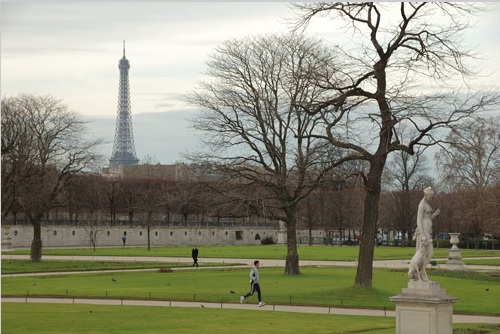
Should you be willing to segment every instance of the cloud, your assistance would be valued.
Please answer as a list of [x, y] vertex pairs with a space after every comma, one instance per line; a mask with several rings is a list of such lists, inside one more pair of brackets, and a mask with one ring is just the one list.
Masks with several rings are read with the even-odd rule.
[[[26, 93], [49, 94], [64, 101], [68, 106], [90, 120], [91, 131], [98, 137], [103, 137], [110, 143], [103, 146], [102, 152], [109, 158], [111, 154], [117, 108], [119, 73], [117, 66], [122, 54], [122, 42], [126, 39], [126, 55], [131, 65], [129, 76], [134, 131], [137, 155], [140, 160], [148, 154], [163, 163], [172, 163], [182, 158], [180, 153], [197, 146], [196, 134], [188, 126], [186, 116], [193, 112], [183, 98], [202, 77], [208, 55], [224, 40], [246, 36], [288, 31], [285, 19], [292, 13], [288, 3], [276, 2], [2, 2], [1, 7], [1, 78], [2, 96]], [[493, 74], [487, 81], [498, 88], [499, 66], [494, 56], [500, 51], [498, 16], [500, 12], [500, 4], [491, 4], [491, 9], [482, 16], [477, 28], [467, 36], [481, 44], [483, 56], [490, 59], [480, 65]], [[327, 37], [329, 43], [335, 43], [339, 33], [329, 18], [317, 19], [308, 29], [309, 33]]]
[[199, 79], [208, 54], [216, 44], [228, 38], [266, 31], [284, 29], [277, 14], [287, 10], [287, 4], [278, 2], [262, 2], [256, 3], [222, 2], [205, 3], [199, 2], [97, 2], [21, 3], [2, 3], [1, 19], [2, 37], [2, 93], [9, 95], [27, 92], [52, 95], [65, 101], [72, 108], [86, 115], [115, 115], [118, 90], [118, 62], [122, 55], [122, 41], [126, 39], [126, 55], [132, 65], [129, 72], [133, 113], [161, 112], [166, 105], [159, 102], [163, 95], [173, 99], [169, 103], [173, 109], [185, 107], [182, 96]]

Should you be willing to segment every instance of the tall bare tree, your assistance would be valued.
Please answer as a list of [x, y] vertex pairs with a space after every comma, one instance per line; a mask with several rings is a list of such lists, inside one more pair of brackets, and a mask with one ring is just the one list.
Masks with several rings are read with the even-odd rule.
[[261, 207], [260, 214], [272, 219], [284, 221], [287, 227], [287, 250], [285, 274], [300, 274], [296, 235], [297, 215], [297, 204], [308, 195], [321, 179], [323, 172], [329, 168], [326, 141], [309, 136], [319, 119], [297, 105], [310, 104], [323, 94], [323, 89], [312, 83], [314, 73], [328, 71], [328, 50], [315, 40], [293, 35], [270, 35], [258, 37], [227, 41], [218, 47], [208, 62], [208, 75], [211, 79], [201, 83], [198, 91], [191, 94], [190, 101], [195, 105], [202, 107], [202, 111], [193, 122], [193, 127], [203, 132], [206, 150], [198, 155], [197, 159], [213, 163], [214, 168], [225, 169], [224, 175], [228, 175], [239, 181], [233, 183], [253, 187], [253, 202]]
[[[490, 215], [494, 207], [498, 205], [489, 188], [500, 182], [500, 117], [492, 117], [485, 119], [477, 119], [465, 122], [451, 131], [446, 138], [446, 142], [436, 156], [437, 165], [443, 182], [452, 188], [461, 192], [464, 206], [460, 216], [462, 228], [467, 229], [477, 240], [481, 238], [483, 233], [487, 232], [487, 228], [496, 217]], [[461, 232], [456, 225], [457, 232]]]
[[[466, 61], [475, 59], [471, 49], [463, 46], [462, 32], [470, 26], [470, 20], [475, 11], [474, 5], [459, 3], [411, 3], [336, 2], [332, 3], [297, 3], [292, 6], [299, 10], [295, 28], [307, 27], [316, 16], [325, 16], [332, 19], [332, 25], [338, 24], [336, 33], [345, 29], [346, 33], [340, 35], [337, 56], [329, 60], [338, 69], [333, 76], [325, 77], [319, 84], [330, 91], [332, 97], [313, 104], [316, 113], [322, 115], [327, 125], [325, 132], [317, 136], [329, 139], [333, 146], [347, 150], [350, 157], [366, 161], [367, 171], [362, 171], [366, 193], [364, 204], [364, 218], [358, 264], [355, 285], [372, 286], [373, 256], [378, 217], [378, 208], [381, 190], [381, 178], [389, 153], [400, 150], [414, 155], [416, 147], [434, 144], [440, 140], [441, 129], [451, 127], [458, 121], [472, 115], [486, 106], [498, 103], [499, 97], [498, 91], [490, 95], [482, 93], [478, 87], [473, 91], [463, 87], [457, 87], [457, 83], [466, 83], [469, 76], [473, 74]], [[415, 132], [413, 138], [400, 138], [396, 131], [400, 126]]]
[[99, 139], [93, 140], [86, 139], [84, 123], [79, 116], [60, 101], [50, 96], [43, 96], [24, 94], [19, 96], [2, 99], [2, 202], [4, 197], [18, 202], [32, 225], [34, 230], [30, 256], [32, 261], [40, 261], [42, 256], [42, 244], [41, 227], [43, 218], [53, 207], [62, 206], [63, 198], [62, 194], [64, 187], [70, 178], [77, 173], [93, 168], [99, 157], [93, 150], [103, 141]]
[[465, 122], [455, 127], [447, 136], [442, 148], [436, 156], [437, 166], [443, 181], [452, 185], [456, 188], [468, 189], [466, 188], [484, 189], [500, 181], [500, 117], [493, 117], [485, 119], [479, 118]]
[[143, 167], [146, 168], [146, 178], [140, 180], [141, 182], [137, 184], [138, 188], [136, 190], [139, 195], [138, 198], [138, 210], [144, 213], [147, 231], [147, 250], [151, 251], [151, 226], [153, 223], [153, 216], [159, 212], [164, 201], [163, 196], [163, 183], [161, 180], [155, 179], [152, 170], [151, 165], [147, 164]]

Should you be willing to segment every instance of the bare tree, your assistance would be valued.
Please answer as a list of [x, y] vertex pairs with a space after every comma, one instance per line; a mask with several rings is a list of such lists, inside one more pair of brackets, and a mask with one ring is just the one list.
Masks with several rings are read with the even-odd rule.
[[437, 166], [444, 183], [448, 183], [457, 188], [465, 189], [469, 188], [484, 189], [500, 181], [500, 117], [484, 119], [479, 118], [465, 122], [455, 127], [447, 136], [442, 148], [436, 156]]
[[[428, 166], [427, 163], [427, 157], [425, 154], [425, 150], [420, 147], [416, 147], [415, 151], [412, 155], [405, 151], [399, 151], [393, 152], [392, 156], [388, 161], [382, 177], [385, 187], [389, 190], [404, 191], [419, 190], [433, 184], [434, 182], [433, 178], [427, 175]], [[403, 133], [399, 136], [404, 137]]]
[[104, 220], [107, 204], [106, 202], [107, 190], [107, 180], [101, 175], [88, 173], [88, 174], [74, 176], [68, 181], [63, 193], [65, 201], [69, 204], [66, 204], [69, 221], [77, 223], [79, 217], [82, 221], [97, 223]]
[[300, 208], [300, 215], [304, 224], [308, 231], [308, 245], [312, 247], [313, 241], [312, 232], [314, 229], [318, 229], [321, 225], [321, 216], [320, 212], [323, 207], [321, 202], [324, 198], [317, 192], [312, 192], [309, 196], [302, 201], [299, 206]]
[[[23, 210], [33, 227], [34, 233], [31, 249], [31, 261], [40, 261], [42, 256], [42, 249], [41, 226], [42, 220], [51, 208], [62, 205], [63, 198], [62, 194], [64, 187], [73, 175], [95, 167], [94, 163], [98, 160], [99, 156], [92, 151], [102, 140], [89, 140], [84, 137], [85, 131], [84, 122], [80, 120], [77, 114], [70, 110], [61, 101], [49, 96], [25, 95], [2, 99], [2, 196], [19, 202]], [[16, 126], [7, 130], [9, 138], [5, 138], [5, 152], [4, 149], [4, 124], [7, 128], [8, 124]], [[9, 186], [4, 187], [4, 181]]]
[[[479, 118], [471, 121], [465, 122], [451, 131], [446, 138], [445, 144], [436, 156], [437, 165], [443, 182], [461, 193], [463, 208], [460, 215], [460, 221], [462, 228], [466, 228], [478, 241], [491, 225], [491, 220], [496, 218], [490, 214], [498, 204], [495, 199], [490, 188], [500, 181], [500, 117], [484, 119]], [[476, 247], [480, 246], [476, 242]]]
[[[65, 189], [66, 196], [66, 201], [73, 203], [69, 207], [68, 211], [70, 220], [74, 223], [82, 224], [85, 232], [89, 238], [90, 243], [95, 252], [98, 235], [102, 232], [100, 227], [105, 215], [107, 183], [104, 177], [96, 174], [86, 174], [73, 177], [67, 182]], [[72, 214], [76, 215], [73, 222], [72, 218]]]
[[94, 253], [96, 250], [96, 244], [98, 235], [101, 231], [97, 222], [93, 222], [89, 220], [84, 223], [84, 230], [87, 235], [88, 235], [90, 243], [92, 246]]
[[486, 223], [488, 223], [486, 227], [489, 233], [491, 233], [492, 239], [492, 249], [496, 249], [500, 242], [500, 182], [499, 182], [490, 189], [490, 195], [489, 200], [492, 205], [489, 208], [489, 218]]
[[117, 211], [122, 212], [126, 212], [128, 219], [128, 223], [131, 224], [135, 221], [135, 214], [137, 210], [140, 196], [138, 191], [139, 187], [140, 181], [133, 179], [120, 179], [118, 187], [118, 207], [119, 207]]
[[113, 225], [116, 221], [116, 216], [118, 208], [120, 185], [119, 181], [115, 178], [110, 178], [105, 181], [105, 190], [104, 188], [106, 205], [108, 208], [109, 216], [109, 220]]
[[[382, 177], [384, 185], [391, 191], [386, 197], [386, 200], [381, 202], [381, 210], [383, 213], [379, 220], [379, 225], [389, 227], [401, 232], [402, 240], [402, 245], [406, 247], [407, 241], [406, 235], [411, 241], [411, 231], [416, 225], [417, 206], [420, 200], [420, 190], [417, 194], [413, 191], [423, 189], [426, 187], [434, 185], [434, 180], [425, 174], [427, 168], [426, 164], [427, 158], [424, 154], [425, 148], [417, 147], [414, 154], [412, 155], [405, 151], [399, 151], [393, 152], [392, 157], [387, 164]], [[404, 138], [406, 131], [401, 131], [399, 136]]]
[[418, 203], [421, 199], [421, 191], [417, 191], [413, 190], [403, 190], [393, 191], [386, 194], [383, 197], [380, 203], [380, 209], [381, 213], [379, 219], [379, 226], [387, 230], [394, 230], [401, 233], [401, 245], [405, 247], [408, 244], [412, 237], [412, 232], [415, 228]]
[[251, 201], [261, 208], [259, 213], [268, 218], [285, 221], [287, 228], [287, 250], [285, 274], [300, 274], [296, 232], [298, 203], [306, 197], [318, 183], [328, 166], [328, 153], [325, 141], [310, 136], [319, 118], [296, 106], [311, 103], [323, 94], [323, 89], [312, 83], [314, 73], [328, 71], [326, 60], [330, 57], [327, 50], [319, 43], [314, 40], [292, 35], [272, 35], [268, 36], [227, 41], [218, 47], [208, 62], [208, 75], [212, 80], [201, 83], [199, 91], [191, 94], [190, 101], [204, 109], [193, 122], [193, 127], [203, 132], [206, 151], [193, 158], [213, 163], [214, 168], [225, 169], [224, 174], [235, 179], [234, 185], [254, 188]]
[[146, 179], [142, 179], [136, 190], [138, 193], [138, 210], [143, 212], [145, 216], [147, 231], [147, 250], [151, 251], [151, 226], [153, 223], [153, 218], [154, 214], [159, 212], [161, 207], [163, 204], [163, 198], [162, 194], [163, 190], [163, 185], [161, 181], [154, 178], [150, 168], [152, 166], [148, 164], [144, 166], [147, 170], [146, 173]]
[[[410, 2], [394, 3], [338, 3], [295, 3], [294, 7], [300, 11], [295, 28], [306, 27], [315, 17], [323, 15], [332, 18], [332, 22], [341, 24], [347, 32], [342, 35], [342, 45], [338, 46], [337, 57], [330, 60], [338, 69], [333, 76], [324, 77], [318, 84], [329, 91], [333, 97], [316, 102], [313, 106], [315, 112], [322, 115], [327, 126], [324, 133], [317, 135], [329, 140], [333, 146], [347, 150], [350, 158], [364, 160], [367, 165], [367, 172], [361, 170], [366, 191], [364, 206], [364, 218], [358, 267], [355, 281], [355, 285], [372, 286], [373, 256], [378, 217], [378, 208], [381, 190], [381, 178], [389, 153], [400, 150], [414, 155], [416, 147], [437, 144], [443, 129], [451, 127], [457, 122], [492, 104], [498, 103], [499, 95], [497, 91], [490, 95], [479, 92], [456, 93], [464, 87], [457, 87], [457, 82], [467, 83], [467, 79], [472, 73], [467, 65], [468, 60], [475, 59], [470, 49], [466, 49], [460, 39], [464, 30], [470, 26], [470, 20], [475, 11], [474, 5], [459, 3], [414, 3]], [[413, 138], [400, 138], [396, 131], [401, 126], [417, 133]]]
[[[20, 207], [18, 194], [23, 177], [29, 176], [34, 172], [32, 166], [26, 163], [32, 154], [34, 142], [28, 127], [25, 124], [23, 115], [18, 114], [17, 107], [13, 100], [2, 99], [1, 106], [1, 157], [2, 161], [1, 178], [1, 202], [2, 222], [16, 207]], [[15, 210], [16, 213], [20, 210]]]

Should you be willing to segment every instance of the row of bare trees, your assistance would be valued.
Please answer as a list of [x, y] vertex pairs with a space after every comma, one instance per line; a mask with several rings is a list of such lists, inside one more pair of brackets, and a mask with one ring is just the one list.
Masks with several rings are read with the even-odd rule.
[[[242, 187], [237, 197], [246, 201], [236, 200], [236, 195], [227, 195], [230, 188], [226, 183], [202, 180], [179, 181], [156, 179], [114, 179], [96, 174], [81, 174], [73, 176], [64, 187], [58, 196], [59, 205], [49, 210], [42, 220], [53, 224], [58, 223], [82, 225], [95, 232], [99, 226], [110, 224], [136, 224], [145, 226], [178, 224], [183, 225], [208, 223], [214, 226], [221, 226], [229, 221], [228, 218], [234, 218], [233, 223], [242, 225], [253, 219], [252, 225], [273, 208], [265, 208], [257, 198], [252, 187]], [[349, 238], [354, 239], [355, 235], [349, 233], [361, 230], [364, 190], [358, 178], [341, 179], [338, 175], [336, 179], [326, 180], [297, 207], [297, 224], [300, 229], [317, 230], [337, 232], [341, 243]], [[487, 187], [478, 213], [477, 190], [473, 188], [449, 193], [439, 193], [436, 197], [434, 203], [444, 213], [434, 220], [435, 232], [459, 232], [471, 238], [476, 243], [470, 246], [480, 247], [479, 242], [484, 234], [491, 234], [497, 238], [500, 238], [500, 225], [498, 221], [500, 206], [500, 185]], [[379, 230], [401, 232], [403, 246], [410, 244], [410, 240], [416, 224], [416, 208], [422, 196], [422, 187], [415, 187], [408, 191], [400, 190], [386, 191], [382, 193], [379, 209], [379, 221], [377, 226]], [[27, 218], [22, 208], [15, 204], [5, 218], [4, 223], [20, 224]], [[389, 167], [394, 167], [394, 162], [390, 162]], [[149, 165], [142, 165], [146, 170]], [[262, 219], [261, 223], [269, 223]]]
[[500, 116], [483, 118], [477, 117], [471, 120], [460, 123], [445, 137], [441, 144], [441, 148], [434, 156], [437, 181], [428, 176], [428, 170], [427, 157], [420, 151], [411, 156], [402, 151], [395, 155], [385, 170], [384, 183], [387, 189], [393, 190], [388, 196], [392, 197], [392, 201], [400, 203], [392, 209], [382, 210], [382, 214], [379, 219], [379, 224], [385, 225], [384, 221], [395, 217], [395, 227], [403, 233], [403, 238], [413, 225], [417, 204], [420, 199], [415, 190], [423, 189], [428, 185], [433, 185], [442, 192], [435, 203], [444, 214], [436, 220], [444, 231], [459, 232], [466, 234], [474, 239], [477, 247], [479, 241], [486, 232], [498, 234], [500, 224], [498, 212], [500, 205], [497, 192], [500, 179]]
[[[66, 199], [65, 206], [59, 208], [59, 217], [52, 215], [51, 219], [57, 219], [77, 224], [84, 224], [91, 220], [103, 224], [138, 224], [142, 225], [175, 224], [183, 224], [187, 225], [196, 224], [228, 222], [234, 217], [241, 225], [253, 218], [252, 224], [259, 223], [258, 219], [261, 212], [258, 207], [258, 200], [250, 187], [241, 188], [240, 191], [245, 191], [247, 196], [240, 195], [241, 201], [237, 201], [228, 192], [228, 187], [222, 181], [196, 180], [177, 180], [159, 179], [153, 175], [149, 178], [111, 178], [100, 175], [93, 174], [76, 176], [70, 181], [62, 194]], [[148, 169], [149, 165], [141, 165], [143, 169]]]

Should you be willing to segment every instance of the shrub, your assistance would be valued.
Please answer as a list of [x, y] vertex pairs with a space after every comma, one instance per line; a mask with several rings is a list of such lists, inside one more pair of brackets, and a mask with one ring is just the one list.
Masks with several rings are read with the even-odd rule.
[[266, 237], [261, 240], [261, 244], [264, 245], [269, 245], [276, 244], [276, 242], [274, 241], [272, 236], [268, 236]]

